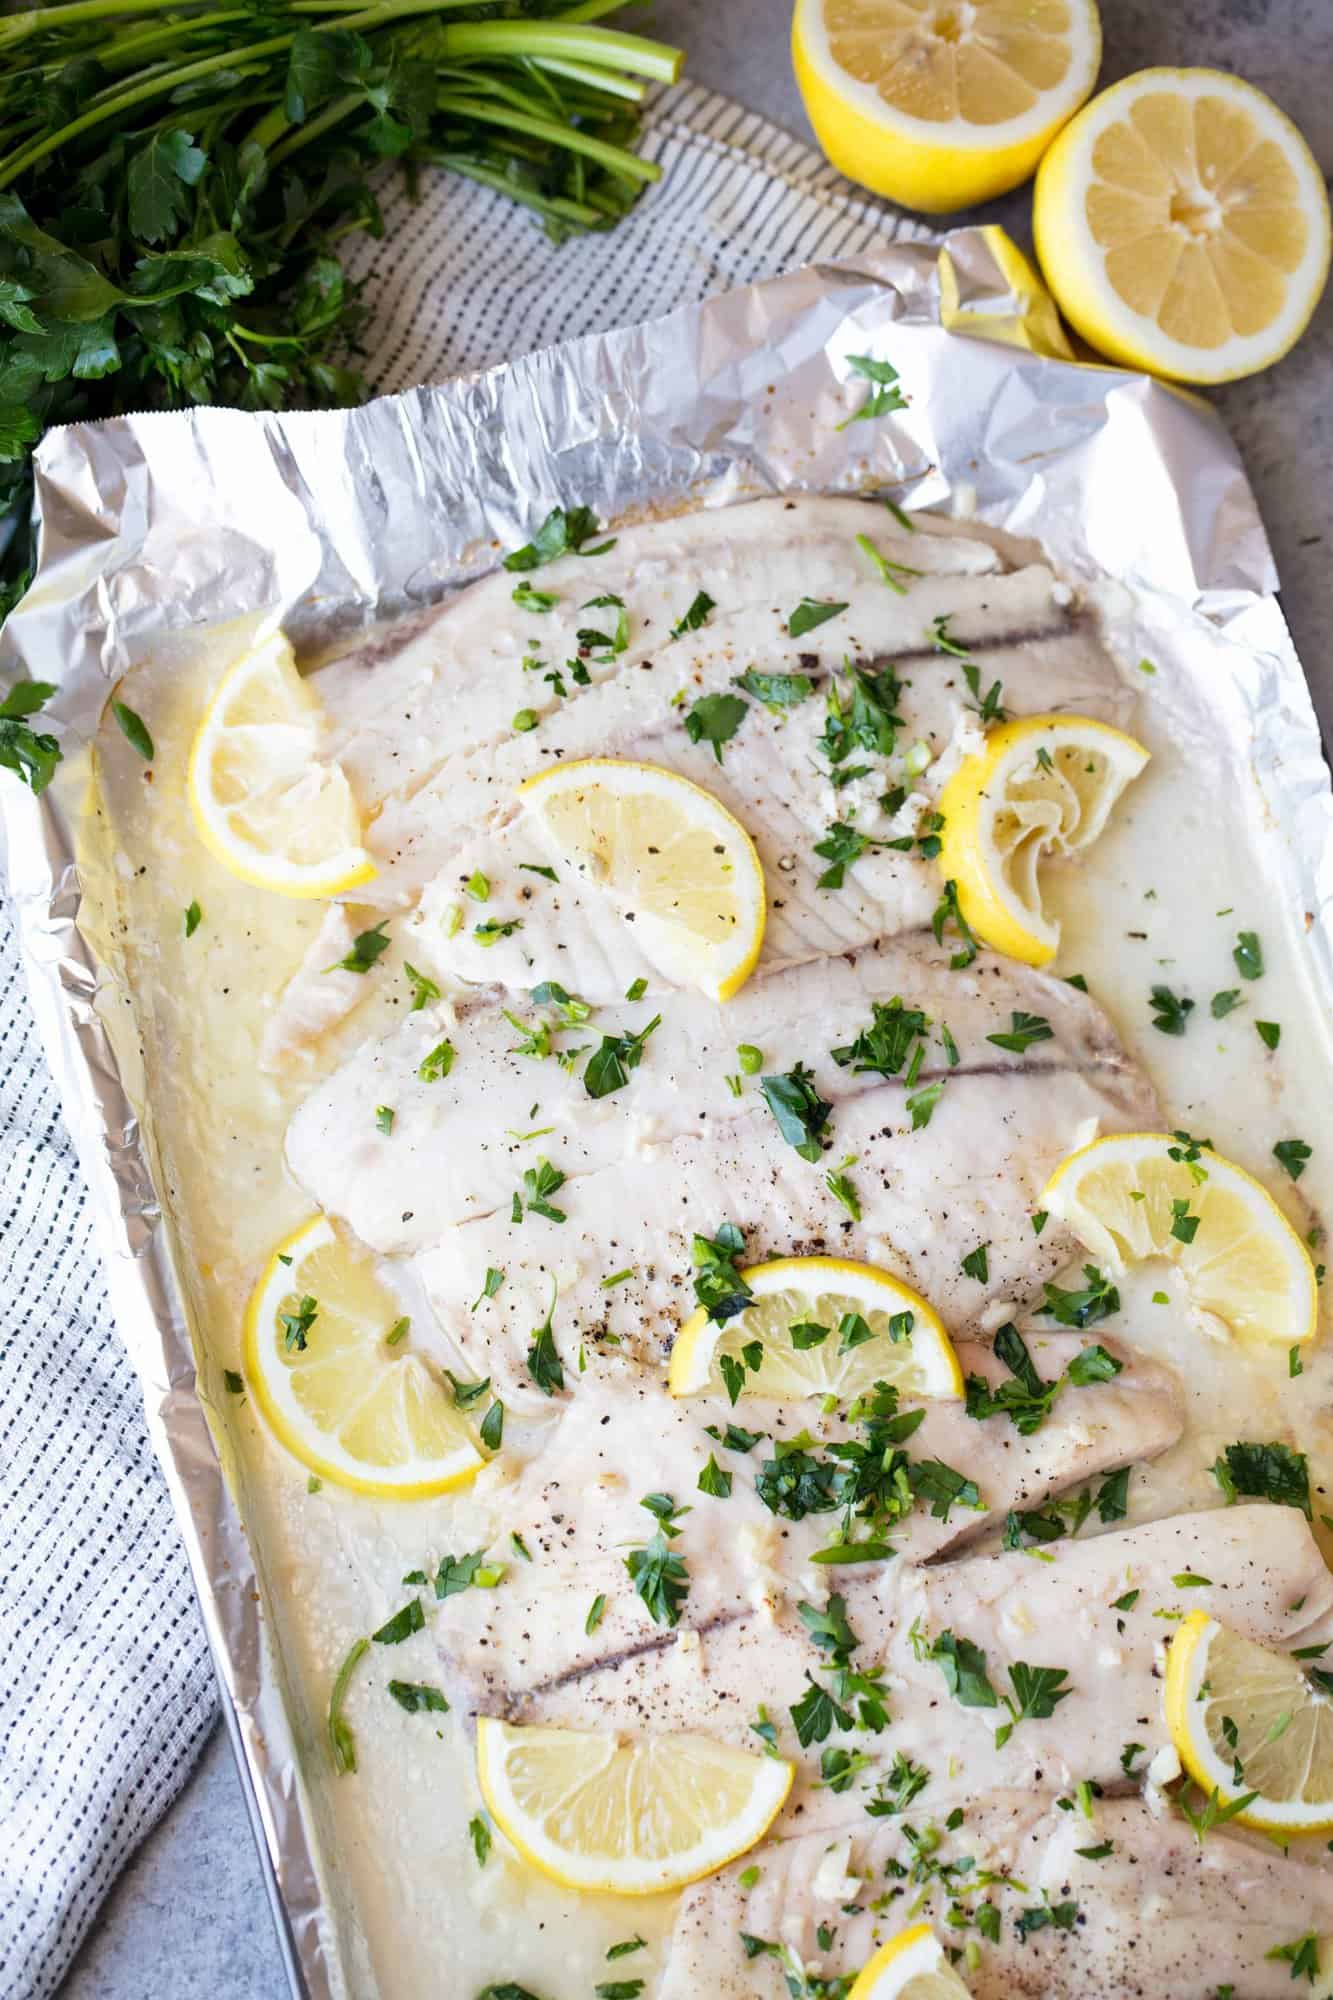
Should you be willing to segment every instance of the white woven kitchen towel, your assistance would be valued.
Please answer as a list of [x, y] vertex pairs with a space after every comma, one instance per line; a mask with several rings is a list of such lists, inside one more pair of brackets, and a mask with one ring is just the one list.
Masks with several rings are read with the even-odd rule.
[[[28, 2000], [54, 1991], [116, 1872], [179, 1791], [213, 1720], [216, 1694], [184, 1556], [145, 1433], [136, 1382], [115, 1334], [90, 1229], [87, 1200], [32, 1022], [8, 923], [0, 933], [0, 2000]], [[614, 233], [552, 246], [532, 219], [487, 190], [438, 177], [415, 206], [396, 190], [386, 201], [386, 239], [359, 247], [351, 264], [367, 280], [369, 375], [382, 389], [398, 389], [503, 360], [567, 337], [636, 321], [729, 286], [817, 259], [855, 256], [877, 242], [926, 232], [852, 191], [823, 161], [758, 117], [698, 87], [664, 92], [653, 111], [644, 151], [663, 165], [665, 178]]]

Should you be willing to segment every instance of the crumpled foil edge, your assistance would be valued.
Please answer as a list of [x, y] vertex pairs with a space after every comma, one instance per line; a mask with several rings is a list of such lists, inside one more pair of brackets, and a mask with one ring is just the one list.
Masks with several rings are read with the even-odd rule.
[[[1251, 736], [1246, 748], [1276, 833], [1274, 866], [1305, 907], [1319, 984], [1333, 993], [1333, 796], [1310, 695], [1274, 595], [1277, 579], [1256, 505], [1234, 447], [1206, 404], [1141, 376], [1074, 362], [1041, 282], [1003, 232], [989, 227], [891, 248], [855, 264], [806, 266], [636, 326], [540, 350], [508, 365], [337, 413], [253, 416], [214, 408], [67, 427], [45, 439], [36, 459], [41, 558], [33, 586], [0, 635], [0, 680], [48, 679], [66, 762], [40, 801], [7, 777], [1, 789], [9, 880], [34, 1010], [89, 1189], [118, 1327], [143, 1386], [150, 1432], [181, 1525], [247, 1786], [293, 1991], [326, 2000], [348, 1991], [324, 1900], [291, 1728], [266, 1649], [255, 1569], [196, 1389], [192, 1341], [133, 1100], [96, 1009], [104, 970], [80, 930], [76, 831], [91, 777], [86, 753], [113, 683], [171, 633], [257, 611], [283, 623], [300, 648], [427, 601], [494, 565], [497, 548], [525, 541], [551, 504], [589, 504], [605, 519], [795, 489], [889, 493], [900, 505], [956, 512], [1038, 540], [1071, 578], [1112, 575], [1219, 637]], [[837, 429], [861, 392], [850, 357], [868, 354], [895, 364], [911, 399], [900, 415]]]

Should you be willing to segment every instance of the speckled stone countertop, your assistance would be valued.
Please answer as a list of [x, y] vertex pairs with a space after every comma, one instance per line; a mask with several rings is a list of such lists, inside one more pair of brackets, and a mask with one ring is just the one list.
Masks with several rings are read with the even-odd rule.
[[[257, 1859], [227, 1741], [219, 1730], [181, 1800], [122, 1875], [66, 1982], [62, 2000], [279, 2000], [286, 1990]], [[1327, 738], [1333, 731], [1333, 664], [1325, 637], [1333, 624], [1333, 301], [1331, 289], [1301, 345], [1273, 371], [1221, 390], [1215, 399], [1241, 449], [1264, 511], [1283, 584], [1283, 605], [1318, 700]], [[1333, 168], [1333, 0], [1101, 0], [1106, 46], [1102, 83], [1149, 65], [1204, 65], [1232, 70], [1269, 92], [1303, 130], [1327, 176]], [[731, 95], [810, 141], [787, 57], [788, 0], [656, 0], [647, 30], [688, 48], [691, 77]], [[1027, 189], [958, 220], [1000, 221], [1030, 250], [1029, 197]]]

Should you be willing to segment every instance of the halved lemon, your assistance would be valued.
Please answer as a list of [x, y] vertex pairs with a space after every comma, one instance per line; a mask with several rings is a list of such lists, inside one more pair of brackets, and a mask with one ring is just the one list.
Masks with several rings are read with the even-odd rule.
[[879, 1949], [859, 1974], [850, 1991], [849, 2000], [969, 2000], [969, 1990], [951, 1966], [946, 1953], [929, 1924], [919, 1923], [898, 1933]]
[[1253, 1791], [1260, 1796], [1234, 1816], [1243, 1823], [1274, 1833], [1321, 1833], [1333, 1829], [1333, 1699], [1309, 1680], [1298, 1662], [1235, 1634], [1202, 1611], [1195, 1611], [1176, 1629], [1169, 1647], [1164, 1690], [1166, 1717], [1176, 1751], [1190, 1776], [1209, 1794], [1215, 1787], [1224, 1806]]
[[1151, 753], [1131, 737], [1103, 723], [1084, 717], [1050, 715], [1019, 719], [988, 731], [984, 749], [964, 759], [942, 790], [937, 807], [944, 818], [939, 861], [946, 878], [955, 880], [961, 913], [979, 938], [995, 949], [1036, 967], [1049, 962], [1059, 945], [1059, 924], [1044, 913], [1039, 874], [1045, 859], [1077, 855], [1098, 839], [1122, 790], [1144, 769]]
[[606, 894], [634, 925], [635, 940], [666, 978], [720, 1000], [733, 996], [753, 969], [763, 942], [766, 910], [765, 880], [752, 840], [737, 820], [710, 792], [667, 769], [639, 762], [594, 758], [556, 765], [525, 781], [519, 789], [555, 851]]
[[290, 645], [281, 633], [273, 633], [229, 667], [206, 709], [191, 750], [186, 788], [197, 834], [216, 859], [233, 874], [254, 885], [297, 898], [329, 897], [368, 881], [377, 871], [362, 842], [360, 816], [344, 771], [320, 755], [322, 732], [319, 704], [297, 670]]
[[[718, 1326], [701, 1306], [681, 1327], [671, 1351], [668, 1382], [673, 1397], [728, 1393], [721, 1364], [724, 1356], [743, 1371], [743, 1394], [786, 1402], [830, 1394], [847, 1401], [884, 1381], [911, 1398], [956, 1399], [964, 1394], [963, 1378], [951, 1341], [936, 1313], [920, 1295], [885, 1271], [866, 1264], [828, 1257], [778, 1259], [742, 1272], [755, 1298], [737, 1315]], [[757, 1340], [764, 1351], [758, 1369], [747, 1366], [743, 1351]]]
[[1044, 276], [1065, 315], [1093, 347], [1113, 361], [1186, 382], [1219, 382], [1254, 372], [1284, 355], [1307, 325], [1326, 282], [1330, 251], [1330, 209], [1321, 171], [1299, 131], [1267, 96], [1235, 75], [1209, 69], [1161, 69], [1139, 71], [1098, 96], [1061, 133], [1041, 163], [1033, 202], [1035, 241]]
[[1004, 193], [1030, 177], [1053, 137], [1093, 90], [1101, 55], [1101, 28], [1093, 0], [896, 0], [797, 0], [791, 37], [795, 72], [808, 115], [825, 154], [849, 178], [908, 207], [935, 213], [951, 211]]
[[794, 1765], [691, 1734], [665, 1734], [625, 1742], [610, 1733], [511, 1724], [481, 1716], [477, 1724], [477, 1768], [480, 1787], [493, 1819], [527, 1862], [566, 1887], [625, 1895], [647, 1895], [677, 1889], [722, 1867], [760, 1841], [784, 1803], [794, 1778]]
[[1164, 1257], [1179, 1269], [1192, 1307], [1243, 1339], [1288, 1345], [1313, 1339], [1317, 1317], [1317, 1280], [1308, 1249], [1270, 1194], [1242, 1168], [1181, 1135], [1136, 1133], [1103, 1137], [1071, 1155], [1058, 1167], [1042, 1192], [1040, 1206], [1070, 1226], [1095, 1259], [1115, 1272], [1146, 1258]]
[[310, 1470], [343, 1487], [384, 1498], [420, 1499], [442, 1493], [470, 1478], [485, 1461], [448, 1394], [410, 1345], [386, 1338], [402, 1326], [398, 1305], [379, 1281], [369, 1258], [352, 1250], [327, 1218], [317, 1217], [278, 1246], [250, 1299], [244, 1329], [245, 1373], [262, 1412], [280, 1443]]

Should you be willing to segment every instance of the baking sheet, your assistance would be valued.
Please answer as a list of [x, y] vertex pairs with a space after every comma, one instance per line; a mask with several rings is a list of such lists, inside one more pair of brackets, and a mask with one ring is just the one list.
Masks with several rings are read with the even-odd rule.
[[[1203, 403], [1131, 374], [1073, 364], [1035, 276], [998, 230], [971, 230], [846, 266], [812, 266], [629, 330], [577, 340], [497, 369], [336, 414], [277, 416], [208, 410], [67, 428], [45, 439], [36, 466], [42, 557], [33, 587], [0, 636], [0, 678], [56, 682], [49, 714], [66, 753], [57, 779], [39, 802], [7, 777], [3, 791], [9, 874], [35, 1007], [98, 1218], [118, 1325], [143, 1384], [149, 1424], [178, 1511], [287, 1929], [294, 1989], [329, 1997], [349, 1990], [327, 1910], [290, 1720], [266, 1640], [255, 1570], [195, 1385], [195, 1351], [154, 1182], [152, 1133], [131, 1054], [118, 1063], [97, 1005], [108, 974], [80, 929], [77, 854], [89, 801], [89, 746], [113, 682], [167, 645], [183, 659], [213, 626], [245, 616], [280, 622], [307, 653], [362, 624], [434, 599], [528, 537], [553, 504], [590, 504], [603, 520], [796, 488], [889, 494], [902, 506], [959, 512], [1037, 539], [1071, 577], [1113, 576], [1134, 587], [1141, 630], [1174, 634], [1257, 783], [1272, 833], [1268, 862], [1276, 887], [1307, 911], [1312, 970], [1331, 992], [1329, 900], [1333, 882], [1333, 803], [1308, 690], [1273, 595], [1277, 581], [1258, 512], [1231, 442]], [[892, 360], [910, 400], [902, 414], [836, 428], [865, 393], [850, 357]]]

